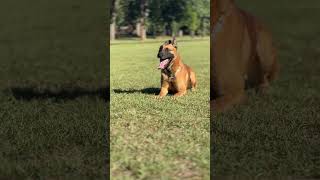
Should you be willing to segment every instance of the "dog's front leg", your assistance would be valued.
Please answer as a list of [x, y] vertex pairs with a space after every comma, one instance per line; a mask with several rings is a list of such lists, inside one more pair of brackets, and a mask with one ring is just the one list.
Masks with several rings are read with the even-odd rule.
[[156, 98], [162, 98], [168, 94], [169, 84], [169, 83], [165, 81], [163, 82], [162, 83], [161, 89], [159, 95], [156, 96]]
[[173, 98], [175, 99], [176, 98], [183, 96], [187, 93], [187, 88], [185, 84], [181, 84], [181, 83], [177, 85], [178, 92], [174, 94]]
[[167, 95], [168, 93], [168, 89], [163, 87], [162, 87], [160, 92], [158, 96], [160, 98], [161, 98]]

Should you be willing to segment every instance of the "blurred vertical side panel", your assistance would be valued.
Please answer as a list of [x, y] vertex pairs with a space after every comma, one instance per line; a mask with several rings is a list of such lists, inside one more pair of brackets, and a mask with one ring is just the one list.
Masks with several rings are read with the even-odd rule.
[[107, 27], [109, 19], [109, 1], [101, 0], [96, 1], [76, 0], [57, 0], [53, 1], [45, 0], [24, 1], [10, 0], [3, 0], [0, 7], [0, 163], [0, 179], [104, 179], [109, 178], [109, 77], [109, 31]]

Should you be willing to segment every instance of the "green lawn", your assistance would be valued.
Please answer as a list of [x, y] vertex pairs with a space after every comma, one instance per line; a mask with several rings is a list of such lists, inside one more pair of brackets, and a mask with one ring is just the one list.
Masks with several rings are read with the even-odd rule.
[[0, 153], [0, 179], [102, 179], [108, 174], [107, 161], [107, 149], [108, 145], [106, 131], [107, 126], [106, 119], [108, 110], [106, 81], [107, 69], [106, 41], [104, 28], [105, 16], [105, 1], [93, 3], [83, 0], [72, 0], [67, 2], [62, 0], [52, 1], [25, 1], [17, 2], [8, 0], [1, 3], [0, 20]]
[[214, 118], [212, 122], [212, 147], [214, 148], [212, 156], [212, 174], [218, 176], [236, 175], [249, 176], [299, 176], [320, 177], [320, 62], [320, 39], [319, 32], [320, 2], [316, 0], [303, 1], [297, 0], [289, 1], [283, 0], [270, 2], [266, 0], [255, 2], [248, 0], [242, 0], [240, 5], [256, 15], [268, 25], [274, 34], [279, 56], [281, 67], [280, 77], [271, 87], [269, 95], [262, 97], [252, 95], [247, 106], [242, 106], [232, 111]]
[[209, 179], [209, 161], [210, 157], [209, 142], [209, 119], [210, 115], [209, 110], [209, 89], [210, 85], [209, 68], [209, 38], [204, 38], [191, 41], [186, 39], [178, 42], [178, 49], [182, 57], [184, 62], [192, 67], [196, 73], [198, 81], [198, 88], [196, 92], [188, 91], [187, 95], [177, 100], [173, 100], [169, 95], [162, 100], [157, 100], [153, 98], [160, 91], [160, 73], [156, 68], [159, 61], [156, 57], [159, 46], [167, 39], [150, 41], [143, 43], [137, 41], [121, 43], [116, 43], [111, 46], [111, 69], [110, 73], [111, 101], [111, 121], [110, 125], [111, 131], [111, 174], [114, 179], [181, 179], [185, 178], [202, 179]]

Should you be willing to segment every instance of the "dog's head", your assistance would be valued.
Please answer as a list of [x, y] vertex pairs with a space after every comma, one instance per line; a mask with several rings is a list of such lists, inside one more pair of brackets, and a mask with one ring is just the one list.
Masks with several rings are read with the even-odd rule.
[[177, 54], [177, 44], [175, 38], [172, 39], [174, 40], [169, 40], [164, 43], [164, 44], [160, 46], [159, 51], [157, 56], [160, 60], [160, 65], [159, 63], [158, 69], [165, 69], [170, 64], [172, 60], [174, 60]]

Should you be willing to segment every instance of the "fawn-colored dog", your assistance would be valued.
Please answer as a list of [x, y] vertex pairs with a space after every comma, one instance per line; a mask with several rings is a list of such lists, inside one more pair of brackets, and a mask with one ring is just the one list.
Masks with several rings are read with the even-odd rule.
[[174, 98], [182, 96], [186, 94], [188, 88], [194, 90], [196, 86], [196, 79], [194, 71], [187, 65], [183, 63], [180, 55], [177, 51], [177, 44], [175, 38], [171, 41], [171, 40], [166, 41], [163, 45], [160, 46], [159, 51], [157, 56], [161, 60], [158, 69], [162, 70], [161, 71], [161, 90], [157, 98], [161, 98], [167, 95], [170, 90], [174, 94]]
[[234, 0], [212, 0], [211, 7], [211, 46], [211, 65], [210, 69], [211, 73], [211, 109], [215, 112], [222, 112], [227, 110], [235, 105], [240, 104], [246, 101], [247, 96], [245, 91], [246, 87], [254, 88], [259, 92], [264, 93], [271, 80], [275, 79], [279, 68], [276, 58], [275, 48], [274, 48], [271, 35], [261, 23], [257, 21], [255, 17], [240, 9], [235, 5]]

